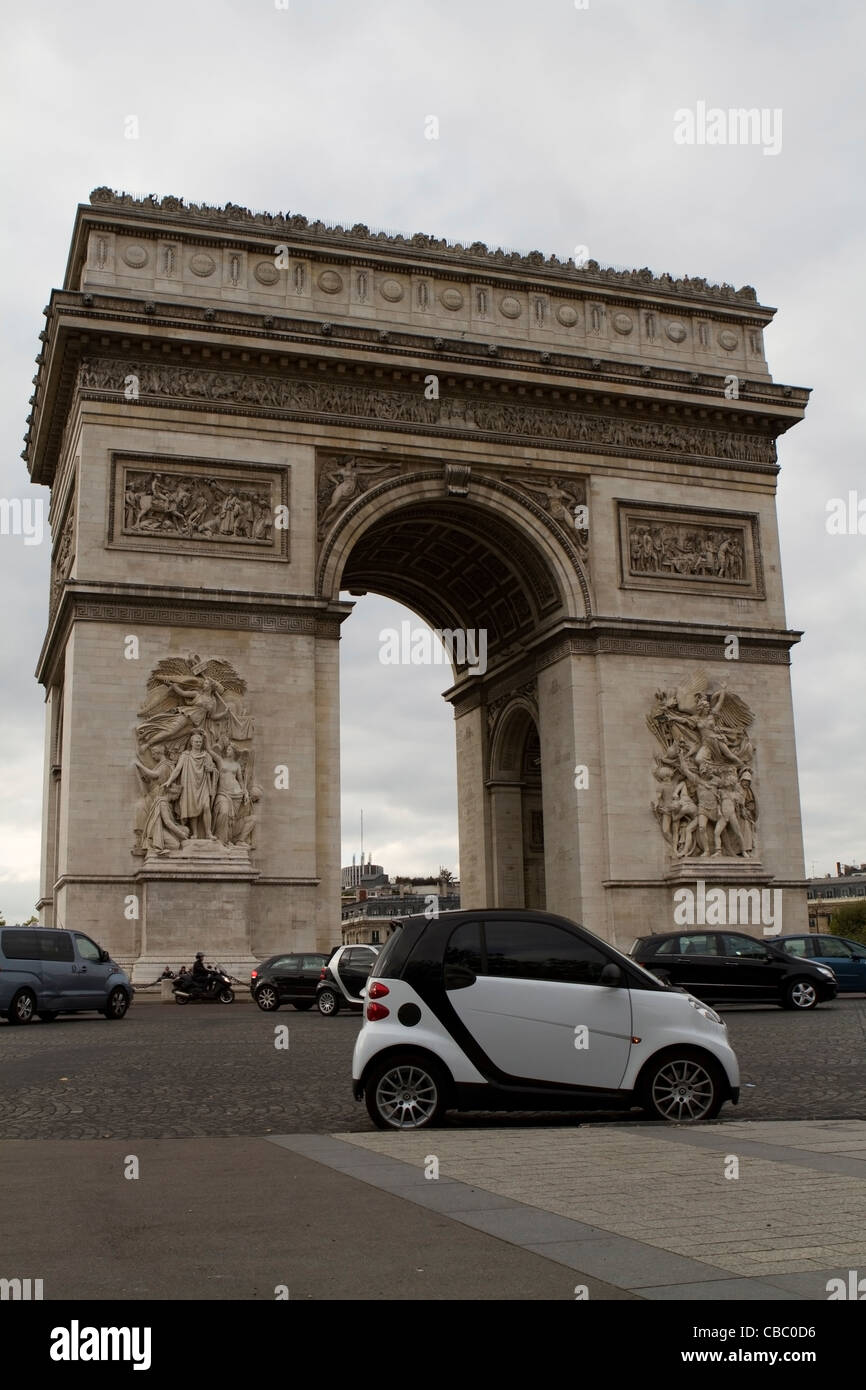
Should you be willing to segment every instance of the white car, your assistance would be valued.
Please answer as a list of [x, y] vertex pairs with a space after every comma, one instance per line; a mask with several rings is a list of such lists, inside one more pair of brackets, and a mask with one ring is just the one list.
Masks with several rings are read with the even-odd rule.
[[368, 981], [363, 1023], [353, 1054], [353, 1087], [356, 1100], [364, 1099], [373, 1122], [380, 1128], [417, 1129], [438, 1122], [446, 1110], [593, 1110], [639, 1106], [656, 1119], [691, 1123], [714, 1118], [725, 1100], [739, 1101], [739, 1069], [724, 1023], [712, 1009], [686, 993], [670, 987], [584, 928], [547, 912], [497, 909], [405, 917], [380, 953]]
[[364, 989], [381, 947], [377, 945], [356, 944], [349, 946], [341, 946], [335, 950], [321, 971], [320, 979], [316, 988], [316, 1003], [320, 1013], [326, 1016], [333, 1016], [342, 1009], [358, 1011], [362, 1008], [364, 1000]]

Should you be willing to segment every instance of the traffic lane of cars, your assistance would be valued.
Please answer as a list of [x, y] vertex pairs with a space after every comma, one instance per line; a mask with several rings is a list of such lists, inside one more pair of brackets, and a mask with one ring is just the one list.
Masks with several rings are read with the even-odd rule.
[[273, 1012], [290, 1003], [297, 1011], [306, 1011], [315, 1004], [321, 1014], [332, 1017], [342, 1010], [360, 1012], [363, 1006], [362, 993], [380, 948], [374, 945], [361, 944], [334, 948], [330, 954], [292, 952], [269, 958], [251, 972], [250, 989], [253, 998], [263, 1012]]
[[774, 941], [761, 940], [741, 932], [704, 930], [665, 933], [641, 938], [634, 942], [630, 952], [631, 957], [663, 980], [692, 994], [709, 1004], [769, 1002], [791, 1010], [809, 1010], [836, 996], [838, 987], [833, 969], [817, 960], [796, 957]]
[[[44, 1029], [39, 1020], [24, 1029], [0, 1024], [0, 1131], [9, 1138], [203, 1137], [368, 1131], [371, 1123], [364, 1106], [353, 1099], [350, 1081], [352, 1051], [362, 1022], [357, 1014], [340, 1013], [336, 1019], [290, 1010], [271, 1019], [253, 1007], [184, 1010], [143, 1001], [131, 1009], [122, 1028], [111, 1027], [95, 1015], [71, 1015]], [[866, 1095], [861, 1078], [866, 1003], [849, 995], [801, 1015], [770, 1006], [726, 1006], [723, 1012], [741, 1071], [740, 1105], [722, 1109], [717, 1123], [746, 1120], [866, 1119]], [[447, 1124], [462, 1127], [578, 1126], [584, 1123], [635, 1121], [635, 1112], [575, 1112], [450, 1113]]]

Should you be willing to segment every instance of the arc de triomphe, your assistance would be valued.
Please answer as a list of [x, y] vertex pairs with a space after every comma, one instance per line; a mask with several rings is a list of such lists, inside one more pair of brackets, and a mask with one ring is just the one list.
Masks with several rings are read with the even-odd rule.
[[[751, 290], [494, 250], [248, 212], [97, 191], [78, 209], [63, 290], [53, 291], [46, 315], [25, 454], [33, 481], [51, 487], [52, 574], [49, 624], [37, 672], [47, 697], [41, 912], [46, 922], [88, 930], [142, 975], [199, 947], [237, 964], [288, 947], [327, 947], [339, 940], [339, 628], [353, 605], [339, 596], [374, 591], [398, 599], [445, 633], [486, 633], [486, 660], [458, 659], [449, 690], [457, 738], [461, 880], [464, 905], [547, 906], [627, 947], [636, 934], [671, 928], [677, 889], [711, 890], [780, 889], [789, 929], [805, 928], [804, 872], [788, 657], [799, 635], [786, 629], [775, 508], [776, 438], [802, 417], [809, 392], [771, 382], [762, 336], [773, 315]], [[423, 787], [407, 768], [407, 795], [423, 806]]]

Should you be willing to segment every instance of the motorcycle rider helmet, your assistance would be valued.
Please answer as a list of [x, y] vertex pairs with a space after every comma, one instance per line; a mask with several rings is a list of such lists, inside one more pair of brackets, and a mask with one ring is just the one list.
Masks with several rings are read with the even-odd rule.
[[199, 960], [200, 959], [204, 959], [204, 953], [199, 951], [196, 955], [195, 959]]

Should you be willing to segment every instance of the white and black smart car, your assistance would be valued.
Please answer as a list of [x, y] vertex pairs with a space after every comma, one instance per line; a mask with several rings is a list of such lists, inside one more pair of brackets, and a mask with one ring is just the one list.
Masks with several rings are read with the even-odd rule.
[[421, 915], [402, 918], [379, 956], [367, 983], [364, 1022], [353, 1053], [353, 1090], [379, 1128], [418, 1129], [437, 1122], [446, 1110], [590, 1110], [639, 1106], [656, 1119], [692, 1122], [714, 1118], [725, 1100], [739, 1100], [739, 1070], [723, 1020], [702, 1002], [665, 984], [604, 941], [574, 923], [546, 912], [503, 910], [452, 911], [431, 919]]
[[358, 1011], [363, 1007], [362, 993], [381, 947], [365, 944], [338, 947], [322, 969], [319, 982], [316, 988], [316, 1004], [322, 1015], [331, 1016], [343, 1008]]

